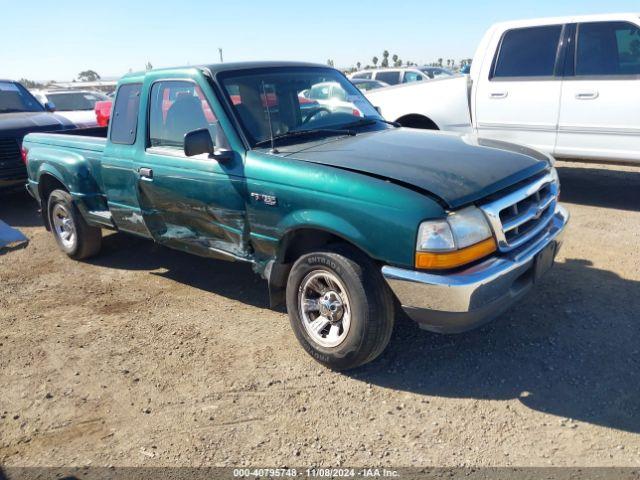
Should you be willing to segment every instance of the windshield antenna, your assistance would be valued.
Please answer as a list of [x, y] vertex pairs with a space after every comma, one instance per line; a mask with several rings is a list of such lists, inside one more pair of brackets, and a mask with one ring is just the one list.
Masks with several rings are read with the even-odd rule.
[[268, 121], [269, 125], [270, 137], [271, 148], [270, 152], [275, 154], [280, 152], [275, 148], [274, 138], [274, 134], [272, 124], [271, 114], [264, 81], [263, 79], [262, 83], [262, 87], [264, 98], [265, 103], [267, 111]]

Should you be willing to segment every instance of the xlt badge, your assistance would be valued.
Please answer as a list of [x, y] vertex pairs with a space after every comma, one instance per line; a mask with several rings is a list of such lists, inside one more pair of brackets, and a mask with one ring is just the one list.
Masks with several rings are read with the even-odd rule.
[[277, 198], [276, 196], [259, 193], [253, 192], [249, 195], [257, 202], [260, 202], [265, 204], [266, 205], [273, 206], [277, 205]]

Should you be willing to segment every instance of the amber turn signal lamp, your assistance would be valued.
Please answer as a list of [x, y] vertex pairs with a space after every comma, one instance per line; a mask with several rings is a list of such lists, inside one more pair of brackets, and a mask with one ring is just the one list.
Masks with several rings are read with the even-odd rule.
[[463, 249], [450, 252], [443, 252], [439, 253], [431, 252], [416, 252], [415, 263], [416, 268], [421, 269], [449, 269], [461, 266], [484, 257], [496, 251], [497, 247], [494, 238], [492, 237]]

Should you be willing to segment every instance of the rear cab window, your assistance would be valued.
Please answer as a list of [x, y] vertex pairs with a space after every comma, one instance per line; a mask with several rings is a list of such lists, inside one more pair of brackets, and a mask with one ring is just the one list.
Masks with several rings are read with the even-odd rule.
[[124, 84], [119, 87], [116, 97], [111, 124], [110, 141], [115, 144], [132, 145], [135, 143], [137, 135], [137, 128], [140, 99], [142, 84]]
[[630, 23], [624, 22], [594, 22], [578, 24], [575, 70], [575, 76], [613, 76], [640, 75], [640, 28]]
[[516, 78], [539, 77], [550, 77], [554, 75], [557, 53], [563, 26], [559, 25], [543, 26], [514, 29], [507, 31], [503, 36], [495, 58], [491, 78]]

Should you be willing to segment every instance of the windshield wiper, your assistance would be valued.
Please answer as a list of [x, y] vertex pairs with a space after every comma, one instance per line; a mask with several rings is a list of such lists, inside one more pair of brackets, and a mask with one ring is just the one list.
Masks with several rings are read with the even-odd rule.
[[254, 146], [258, 147], [268, 145], [278, 140], [289, 138], [308, 136], [340, 135], [352, 136], [356, 135], [356, 132], [346, 129], [310, 129], [304, 130], [290, 131], [282, 134], [276, 135], [272, 138], [268, 138], [255, 143]]
[[352, 123], [346, 124], [344, 128], [354, 127], [374, 125], [378, 122], [386, 123], [395, 127], [400, 127], [401, 125], [397, 122], [390, 121], [380, 118], [362, 118]]

